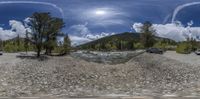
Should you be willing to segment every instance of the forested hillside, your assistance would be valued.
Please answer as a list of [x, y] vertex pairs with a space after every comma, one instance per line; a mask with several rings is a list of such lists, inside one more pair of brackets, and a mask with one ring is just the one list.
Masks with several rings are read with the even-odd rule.
[[[140, 36], [141, 36], [140, 33], [134, 33], [127, 32], [119, 34], [118, 34], [102, 38], [85, 44], [78, 46], [77, 47], [78, 49], [97, 50], [102, 50], [100, 51], [105, 50], [105, 51], [112, 50], [132, 50], [137, 49], [144, 48], [140, 41], [141, 41]], [[158, 37], [154, 37], [155, 42], [155, 46], [161, 47], [164, 46], [171, 45], [175, 45], [176, 43], [176, 42], [170, 39]]]

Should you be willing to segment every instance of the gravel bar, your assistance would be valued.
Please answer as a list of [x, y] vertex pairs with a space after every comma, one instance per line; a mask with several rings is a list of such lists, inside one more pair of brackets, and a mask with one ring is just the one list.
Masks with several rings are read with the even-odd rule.
[[200, 82], [199, 84], [200, 76], [200, 66], [195, 66], [175, 60], [167, 58], [163, 55], [149, 54], [145, 53], [131, 59], [127, 62], [113, 65], [90, 62], [69, 56], [55, 57], [51, 57], [47, 56], [43, 59], [29, 58], [24, 58], [14, 65], [6, 64], [0, 64], [0, 96], [22, 97], [33, 96], [41, 96], [45, 95], [54, 96], [72, 96], [76, 97], [81, 96], [81, 97], [88, 96], [168, 96], [172, 95], [179, 96], [200, 96]]

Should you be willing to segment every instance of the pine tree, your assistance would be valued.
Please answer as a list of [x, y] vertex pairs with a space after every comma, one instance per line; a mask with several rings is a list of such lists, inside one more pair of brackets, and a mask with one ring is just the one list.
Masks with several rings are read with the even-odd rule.
[[144, 47], [147, 48], [152, 47], [153, 46], [155, 41], [154, 38], [155, 37], [154, 34], [155, 31], [154, 30], [152, 27], [152, 24], [151, 23], [147, 21], [148, 22], [143, 23], [143, 26], [141, 28], [141, 33], [142, 33], [140, 37], [141, 39], [141, 45], [142, 43]]
[[0, 51], [3, 50], [3, 40], [0, 39]]
[[59, 18], [53, 18], [55, 17], [51, 18], [53, 17], [49, 18], [49, 24], [47, 25], [48, 29], [48, 30], [45, 34], [46, 41], [45, 42], [45, 46], [46, 52], [45, 52], [48, 56], [48, 54], [52, 54], [51, 53], [54, 48], [54, 46], [55, 48], [57, 44], [55, 43], [57, 42], [56, 39], [57, 36], [61, 36], [60, 35], [61, 28], [65, 25], [64, 24], [63, 20]]
[[29, 47], [29, 41], [28, 32], [26, 32], [25, 37], [24, 43], [24, 47], [26, 51], [26, 55], [27, 54]]
[[111, 49], [112, 51], [112, 47], [110, 43], [106, 43], [105, 46], [106, 50], [110, 51]]
[[20, 51], [20, 38], [19, 33], [16, 38], [16, 45], [15, 46], [17, 47], [17, 51]]
[[64, 48], [64, 52], [65, 54], [69, 54], [71, 49], [71, 42], [68, 35], [67, 34], [64, 38], [64, 45], [63, 43]]

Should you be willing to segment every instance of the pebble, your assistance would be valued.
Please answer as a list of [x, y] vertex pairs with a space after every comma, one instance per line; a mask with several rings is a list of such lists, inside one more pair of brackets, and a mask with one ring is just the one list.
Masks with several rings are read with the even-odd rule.
[[[187, 67], [193, 67], [188, 64], [183, 63], [170, 59], [164, 57], [160, 55], [146, 54], [146, 53], [131, 59], [124, 64], [104, 64], [89, 62], [74, 58], [70, 56], [58, 57], [49, 57], [46, 61], [41, 61], [34, 59], [25, 59], [21, 62], [11, 67], [13, 68], [5, 71], [0, 71], [1, 72], [8, 72], [0, 76], [2, 86], [0, 90], [5, 90], [4, 92], [0, 92], [0, 95], [5, 96], [28, 96], [37, 94], [48, 94], [57, 95], [61, 94], [72, 95], [91, 95], [93, 96], [101, 94], [118, 94], [139, 95], [148, 95], [156, 93], [158, 95], [162, 95], [166, 93], [171, 94], [175, 93], [180, 94], [184, 92], [200, 94], [198, 88], [194, 87], [199, 84], [196, 80], [200, 80], [199, 76], [200, 74], [200, 67], [196, 66], [192, 68]], [[192, 87], [198, 90], [188, 89]], [[9, 64], [5, 66], [9, 68]], [[0, 68], [4, 68], [1, 65]]]

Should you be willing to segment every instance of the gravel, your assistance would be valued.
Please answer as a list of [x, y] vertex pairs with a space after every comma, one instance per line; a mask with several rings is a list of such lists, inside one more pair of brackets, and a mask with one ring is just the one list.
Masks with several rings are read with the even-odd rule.
[[58, 57], [48, 57], [44, 59], [27, 58], [19, 59], [22, 60], [14, 65], [5, 65], [0, 64], [0, 96], [31, 96], [54, 95], [79, 96], [104, 96], [112, 94], [129, 95], [163, 95], [167, 94], [190, 95], [196, 95], [200, 94], [200, 87], [199, 80], [200, 68], [195, 65], [195, 66], [167, 58], [161, 55], [149, 54], [145, 53], [131, 59], [128, 62], [114, 65], [104, 64], [89, 62], [68, 56]]
[[164, 55], [165, 57], [179, 61], [184, 63], [188, 63], [193, 65], [197, 65], [200, 66], [200, 61], [199, 63], [200, 59], [200, 55], [196, 55], [195, 53], [187, 54], [179, 54], [174, 51], [167, 51]]
[[0, 55], [0, 64], [15, 64], [21, 61], [20, 59], [16, 58], [16, 55], [19, 55], [16, 53], [3, 53], [3, 55]]

